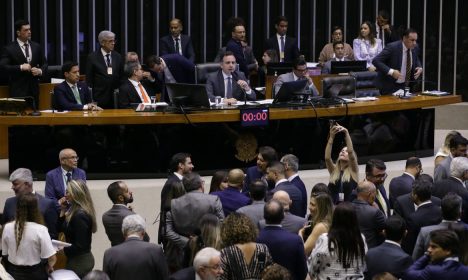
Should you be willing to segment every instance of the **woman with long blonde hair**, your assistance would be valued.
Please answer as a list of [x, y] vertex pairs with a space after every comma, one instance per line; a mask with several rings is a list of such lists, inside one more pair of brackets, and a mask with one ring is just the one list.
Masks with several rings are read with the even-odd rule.
[[65, 236], [67, 242], [73, 244], [69, 247], [64, 248], [64, 252], [67, 257], [66, 269], [72, 270], [81, 278], [93, 269], [94, 265], [94, 257], [91, 252], [92, 233], [97, 231], [96, 217], [93, 202], [88, 188], [85, 182], [80, 180], [71, 180], [67, 185], [66, 196], [59, 200], [61, 207], [60, 218]]
[[[335, 204], [345, 201], [351, 201], [351, 193], [357, 186], [359, 170], [356, 154], [354, 152], [353, 145], [348, 130], [344, 127], [336, 123], [330, 127], [329, 137], [325, 151], [325, 164], [330, 175], [329, 188], [332, 195], [332, 199]], [[336, 163], [333, 162], [331, 156], [334, 139], [337, 133], [344, 133], [346, 146], [341, 149]]]

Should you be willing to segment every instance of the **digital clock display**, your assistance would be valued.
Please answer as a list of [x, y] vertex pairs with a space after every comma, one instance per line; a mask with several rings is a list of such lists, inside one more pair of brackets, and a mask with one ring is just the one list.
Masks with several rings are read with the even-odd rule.
[[265, 126], [269, 124], [269, 109], [267, 108], [245, 108], [240, 110], [241, 125], [245, 127], [248, 126]]

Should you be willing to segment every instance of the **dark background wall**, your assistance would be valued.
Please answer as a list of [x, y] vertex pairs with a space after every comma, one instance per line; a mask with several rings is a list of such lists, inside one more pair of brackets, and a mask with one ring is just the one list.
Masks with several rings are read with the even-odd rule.
[[4, 23], [0, 27], [0, 47], [14, 39], [13, 24], [16, 19], [23, 18], [30, 20], [33, 34], [33, 40], [42, 44], [50, 65], [59, 65], [68, 60], [77, 60], [84, 69], [87, 54], [97, 48], [97, 34], [102, 30], [109, 29], [117, 34], [117, 51], [124, 53], [128, 51], [135, 51], [143, 57], [158, 53], [158, 39], [168, 33], [168, 23], [171, 18], [178, 17], [184, 21], [184, 33], [191, 35], [197, 55], [197, 62], [207, 62], [213, 60], [218, 49], [224, 45], [230, 35], [225, 32], [224, 24], [227, 19], [234, 16], [245, 18], [248, 39], [255, 52], [257, 59], [261, 61], [264, 39], [274, 34], [274, 20], [279, 14], [289, 17], [289, 34], [298, 38], [301, 51], [309, 61], [316, 61], [321, 48], [329, 41], [331, 26], [340, 25], [345, 28], [345, 39], [350, 45], [358, 33], [360, 23], [365, 20], [375, 21], [377, 10], [384, 9], [388, 10], [392, 18], [393, 25], [405, 27], [411, 26], [419, 31], [419, 40], [425, 72], [426, 88], [455, 92], [468, 96], [468, 1], [456, 0], [200, 0], [0, 0], [0, 16]]

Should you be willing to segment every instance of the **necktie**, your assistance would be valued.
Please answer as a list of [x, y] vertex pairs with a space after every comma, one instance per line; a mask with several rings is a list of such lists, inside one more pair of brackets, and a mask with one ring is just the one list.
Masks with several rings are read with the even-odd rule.
[[71, 172], [67, 172], [66, 175], [67, 179], [67, 183], [71, 181], [72, 177], [72, 176]]
[[226, 98], [232, 98], [232, 83], [231, 76], [230, 76], [228, 77], [227, 78], [227, 83]]
[[281, 62], [284, 62], [284, 46], [285, 48], [284, 36], [280, 36], [280, 42], [281, 46], [280, 53]]
[[180, 54], [179, 43], [179, 38], [176, 38], [175, 41], [175, 52], [178, 54]]
[[77, 104], [81, 105], [82, 104], [79, 92], [76, 85], [74, 85], [70, 88], [72, 88], [72, 91], [76, 100]]
[[106, 59], [107, 67], [112, 67], [110, 59], [110, 54], [108, 53], [104, 56], [106, 56]]
[[29, 46], [29, 44], [25, 43], [24, 46], [25, 52], [25, 56], [28, 62], [30, 62]]
[[381, 209], [382, 210], [384, 215], [387, 217], [387, 206], [384, 199], [381, 194], [379, 190], [377, 190], [377, 195], [376, 195], [378, 202], [379, 205], [380, 203]]
[[150, 101], [149, 97], [145, 91], [141, 83], [138, 83], [139, 88], [142, 96], [143, 102], [144, 103], [150, 103]]
[[408, 86], [410, 80], [411, 70], [411, 58], [410, 49], [407, 50], [406, 61], [406, 70], [405, 81], [405, 85]]

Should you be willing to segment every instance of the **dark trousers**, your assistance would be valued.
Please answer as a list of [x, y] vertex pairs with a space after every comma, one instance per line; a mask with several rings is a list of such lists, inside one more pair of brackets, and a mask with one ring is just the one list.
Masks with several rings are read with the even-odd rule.
[[11, 263], [6, 260], [5, 263], [5, 268], [8, 273], [16, 280], [46, 280], [48, 279], [48, 275], [46, 271], [45, 265], [42, 263], [37, 264], [32, 266], [27, 266], [15, 265]]

